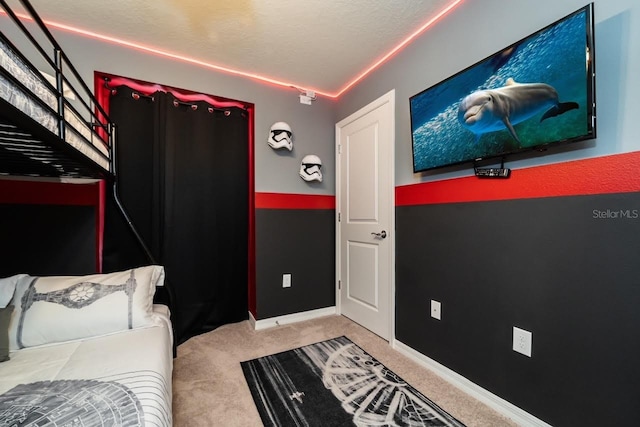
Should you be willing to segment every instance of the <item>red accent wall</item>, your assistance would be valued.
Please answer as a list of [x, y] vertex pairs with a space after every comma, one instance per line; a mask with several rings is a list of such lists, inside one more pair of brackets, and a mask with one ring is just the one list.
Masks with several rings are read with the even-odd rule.
[[401, 206], [518, 199], [580, 195], [588, 195], [633, 192], [640, 191], [640, 152], [620, 154], [514, 170], [509, 179], [496, 179], [468, 177], [416, 184], [396, 187], [396, 205]]
[[294, 194], [279, 193], [255, 193], [255, 203], [256, 209], [335, 209], [335, 195], [329, 195]]
[[33, 181], [5, 180], [0, 180], [0, 203], [13, 204], [37, 204], [60, 205], [97, 205], [99, 201], [99, 182], [83, 184], [51, 182]]
[[249, 177], [248, 182], [249, 188], [249, 192], [248, 196], [249, 200], [248, 206], [249, 208], [248, 241], [248, 287], [247, 291], [248, 303], [248, 309], [256, 318], [257, 310], [256, 281], [256, 263], [255, 212], [255, 155], [254, 150], [255, 118], [255, 113], [253, 105], [247, 107], [247, 112], [249, 116], [249, 130], [248, 134], [249, 138], [248, 156], [249, 166], [248, 164]]

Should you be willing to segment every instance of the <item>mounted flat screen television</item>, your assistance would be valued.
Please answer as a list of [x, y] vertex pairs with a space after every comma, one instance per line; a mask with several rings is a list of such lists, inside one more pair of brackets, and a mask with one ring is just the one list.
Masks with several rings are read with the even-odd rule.
[[528, 150], [540, 150], [556, 144], [595, 138], [595, 87], [593, 3], [592, 3], [490, 56], [443, 81], [411, 97], [410, 102], [414, 173], [463, 163], [500, 157]]

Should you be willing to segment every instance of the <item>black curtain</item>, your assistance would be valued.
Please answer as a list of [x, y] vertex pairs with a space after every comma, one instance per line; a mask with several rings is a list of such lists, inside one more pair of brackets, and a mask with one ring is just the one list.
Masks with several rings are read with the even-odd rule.
[[[170, 93], [158, 92], [146, 97], [123, 85], [111, 92], [110, 115], [117, 128], [118, 193], [125, 209], [156, 261], [165, 267], [167, 281], [175, 296], [172, 309], [178, 342], [183, 342], [190, 337], [213, 329], [223, 324], [248, 319], [247, 293], [249, 201], [248, 116], [243, 109], [235, 107], [219, 109], [201, 101], [182, 103]], [[150, 263], [111, 197], [106, 207], [103, 266], [105, 271], [114, 271]]]

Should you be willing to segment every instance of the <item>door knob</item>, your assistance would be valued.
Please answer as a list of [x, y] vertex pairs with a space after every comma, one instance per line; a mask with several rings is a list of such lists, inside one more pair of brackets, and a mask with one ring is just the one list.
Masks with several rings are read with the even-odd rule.
[[378, 233], [372, 232], [371, 234], [378, 238], [379, 238], [383, 239], [387, 237], [387, 234], [385, 230], [382, 230], [382, 231]]

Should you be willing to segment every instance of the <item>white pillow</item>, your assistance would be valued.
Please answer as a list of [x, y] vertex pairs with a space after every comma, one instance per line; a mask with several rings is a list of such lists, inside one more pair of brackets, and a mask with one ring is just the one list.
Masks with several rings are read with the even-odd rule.
[[18, 274], [10, 277], [4, 278], [0, 278], [0, 308], [5, 308], [13, 298], [14, 293], [18, 280], [26, 275], [22, 274]]
[[151, 325], [154, 319], [152, 307], [156, 285], [162, 285], [164, 280], [164, 268], [160, 266], [148, 266], [120, 272], [82, 276], [37, 277], [27, 276], [21, 277], [17, 284], [13, 302], [15, 307], [9, 328], [9, 344], [12, 351], [23, 348], [107, 334]]

